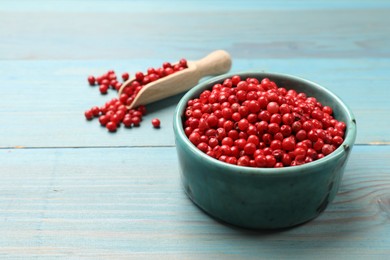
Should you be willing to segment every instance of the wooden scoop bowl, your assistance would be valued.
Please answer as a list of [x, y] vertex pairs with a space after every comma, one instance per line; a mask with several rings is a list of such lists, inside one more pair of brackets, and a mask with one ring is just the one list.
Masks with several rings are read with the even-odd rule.
[[[188, 61], [187, 64], [188, 68], [152, 82], [145, 85], [139, 92], [132, 103], [126, 108], [130, 109], [140, 105], [144, 105], [163, 99], [188, 90], [198, 84], [199, 81], [202, 77], [221, 74], [228, 72], [230, 70], [232, 62], [229, 54], [226, 51], [218, 50], [211, 53], [202, 59], [195, 61]], [[119, 95], [121, 95], [123, 90], [136, 79], [132, 78], [123, 83], [119, 91]]]

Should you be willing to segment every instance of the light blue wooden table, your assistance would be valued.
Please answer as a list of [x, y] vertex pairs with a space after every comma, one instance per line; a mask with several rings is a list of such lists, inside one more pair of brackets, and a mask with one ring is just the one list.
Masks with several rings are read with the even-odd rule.
[[[103, 259], [212, 259], [279, 258], [314, 259], [390, 259], [390, 254], [390, 40], [390, 2], [385, 0], [299, 1], [135, 1], [113, 0], [26, 1], [1, 0], [0, 5], [0, 164], [0, 259], [26, 258]], [[185, 196], [180, 183], [172, 126], [173, 111], [181, 95], [148, 106], [149, 112], [140, 128], [130, 129], [120, 128], [116, 134], [110, 134], [95, 121], [87, 122], [82, 114], [89, 106], [102, 104], [115, 95], [101, 96], [96, 89], [87, 86], [86, 77], [113, 69], [119, 73], [126, 71], [132, 73], [185, 57], [190, 60], [197, 60], [215, 49], [226, 49], [233, 57], [232, 71], [256, 70], [294, 74], [322, 84], [341, 97], [354, 111], [358, 124], [358, 136], [337, 198], [316, 220], [294, 228], [278, 231], [250, 231], [219, 223], [202, 212]], [[149, 122], [155, 116], [161, 119], [162, 127], [158, 130], [152, 128]]]

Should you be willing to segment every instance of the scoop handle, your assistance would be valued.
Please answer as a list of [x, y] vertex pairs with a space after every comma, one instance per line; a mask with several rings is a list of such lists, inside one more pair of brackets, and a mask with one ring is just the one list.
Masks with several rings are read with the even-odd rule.
[[225, 73], [229, 71], [231, 67], [232, 63], [230, 55], [226, 51], [222, 50], [216, 50], [205, 57], [199, 60], [194, 62], [199, 78], [201, 78], [205, 76], [217, 75]]

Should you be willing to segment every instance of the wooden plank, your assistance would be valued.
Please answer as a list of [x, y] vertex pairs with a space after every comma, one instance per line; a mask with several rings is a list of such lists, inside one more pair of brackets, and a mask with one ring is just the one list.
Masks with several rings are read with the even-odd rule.
[[[110, 134], [98, 124], [97, 120], [86, 122], [83, 112], [94, 105], [101, 105], [114, 96], [101, 96], [97, 88], [88, 86], [86, 78], [89, 74], [99, 75], [109, 69], [115, 69], [119, 74], [126, 70], [133, 74], [139, 70], [144, 71], [151, 66], [158, 66], [165, 60], [172, 61], [181, 57], [165, 57], [165, 59], [151, 59], [88, 61], [0, 61], [0, 72], [2, 96], [6, 97], [0, 104], [0, 147], [90, 147], [113, 146], [174, 146], [174, 140], [172, 126], [172, 119], [175, 107], [181, 95], [148, 106], [149, 112], [140, 128], [128, 129], [120, 128], [117, 134]], [[390, 59], [331, 59], [287, 59], [234, 59], [232, 71], [236, 72], [248, 70], [271, 71], [296, 75], [319, 83], [339, 95], [351, 108], [355, 114], [358, 124], [357, 144], [388, 144], [390, 140], [388, 133], [390, 118], [388, 111], [388, 101], [390, 97], [387, 87], [389, 81]], [[162, 124], [161, 129], [153, 129], [150, 120], [155, 117], [161, 118]], [[199, 59], [199, 56], [189, 56], [188, 59]]]
[[[162, 5], [153, 6], [153, 1], [142, 4], [150, 8], [149, 12], [138, 12], [125, 6], [122, 10], [120, 5], [110, 4], [112, 12], [101, 12], [109, 6], [101, 0], [99, 11], [86, 7], [93, 7], [95, 2], [85, 2], [83, 12], [73, 12], [74, 6], [63, 1], [64, 9], [53, 3], [55, 10], [45, 11], [45, 5], [29, 4], [25, 7], [17, 2], [12, 2], [9, 9], [2, 12], [0, 16], [0, 24], [4, 24], [0, 31], [0, 59], [124, 59], [161, 57], [162, 53], [168, 57], [199, 55], [220, 48], [228, 50], [237, 58], [355, 58], [372, 57], [377, 58], [390, 57], [390, 35], [387, 28], [390, 23], [390, 11], [388, 2], [370, 1], [369, 13], [365, 7], [368, 1], [351, 5], [350, 8], [330, 9], [287, 9], [263, 10], [261, 3], [252, 8], [238, 11], [233, 8], [239, 3], [221, 4], [221, 9], [208, 12], [204, 12], [205, 7], [190, 9], [198, 4], [194, 2], [190, 5], [178, 5], [168, 10]], [[41, 10], [32, 12], [26, 11], [20, 12], [16, 6]], [[284, 3], [287, 7], [295, 5]], [[319, 7], [326, 6], [324, 1]]]
[[314, 255], [321, 258], [383, 258], [390, 254], [389, 218], [390, 214], [390, 146], [355, 146], [347, 167], [339, 194], [326, 211], [315, 220], [295, 228], [272, 232], [244, 230], [217, 222], [202, 212], [187, 199], [181, 187], [174, 148], [70, 149], [0, 149], [1, 176], [0, 189], [0, 256], [4, 258], [19, 257], [48, 257], [97, 258], [101, 257], [118, 259], [127, 257], [146, 258], [154, 256], [181, 259], [205, 257], [243, 258], [247, 257], [264, 258], [308, 257]]

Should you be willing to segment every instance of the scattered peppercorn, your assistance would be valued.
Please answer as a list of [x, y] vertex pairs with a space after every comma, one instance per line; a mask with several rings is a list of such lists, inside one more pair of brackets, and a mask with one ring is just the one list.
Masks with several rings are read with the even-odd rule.
[[159, 119], [157, 118], [153, 119], [151, 120], [153, 121], [151, 121], [154, 128], [160, 128], [160, 123], [161, 123]]
[[117, 124], [115, 122], [111, 121], [106, 124], [106, 128], [109, 130], [107, 131], [114, 132], [117, 130]]
[[96, 85], [95, 84], [95, 80], [96, 81], [94, 76], [89, 76], [88, 79], [89, 84], [92, 86]]
[[92, 110], [90, 109], [86, 111], [85, 112], [84, 114], [87, 120], [92, 120], [94, 116]]
[[129, 73], [126, 72], [122, 74], [122, 78], [124, 82], [125, 81], [129, 79]]
[[[146, 107], [142, 105], [132, 109], [127, 109], [127, 106], [131, 105], [139, 91], [147, 84], [164, 77], [187, 68], [187, 59], [181, 59], [178, 63], [173, 65], [168, 62], [164, 62], [160, 68], [148, 68], [147, 73], [139, 72], [135, 73], [135, 80], [128, 86], [124, 88], [119, 98], [113, 98], [100, 107], [94, 107], [84, 112], [86, 120], [91, 120], [95, 117], [99, 117], [99, 123], [107, 128], [108, 131], [115, 132], [122, 122], [125, 127], [130, 128], [133, 126], [138, 126], [141, 124], [142, 118], [146, 113]], [[118, 81], [114, 70], [110, 70], [102, 75], [96, 77], [92, 76], [88, 76], [88, 81], [91, 86], [98, 84], [100, 93], [103, 94], [107, 94], [110, 87], [118, 92], [122, 85], [122, 83]], [[152, 120], [152, 124], [155, 128], [159, 128], [161, 123], [159, 119], [156, 118]], [[125, 72], [120, 77], [125, 81], [129, 79], [129, 73]]]

